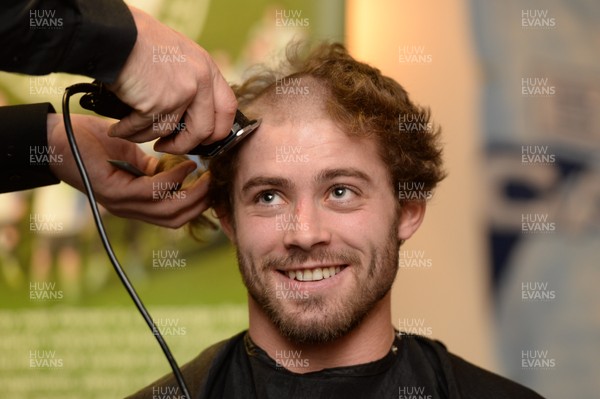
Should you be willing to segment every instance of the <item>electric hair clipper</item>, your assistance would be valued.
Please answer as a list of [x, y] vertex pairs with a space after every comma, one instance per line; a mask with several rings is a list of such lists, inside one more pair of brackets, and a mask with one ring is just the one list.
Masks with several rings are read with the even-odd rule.
[[[218, 156], [232, 147], [246, 137], [260, 126], [261, 119], [253, 120], [249, 120], [241, 111], [237, 110], [234, 120], [234, 123], [228, 136], [221, 140], [208, 145], [198, 145], [187, 153], [191, 155], [198, 155], [203, 158], [213, 158]], [[100, 115], [116, 119], [122, 119], [131, 113], [133, 109], [129, 106], [121, 101], [117, 96], [106, 88], [103, 83], [96, 81], [93, 83], [99, 88], [95, 92], [91, 92], [84, 95], [80, 100], [80, 105], [84, 108], [92, 111]], [[123, 161], [110, 160], [109, 162], [114, 165], [133, 174], [137, 175], [144, 174], [131, 165]], [[184, 118], [183, 117], [177, 126], [183, 126]], [[173, 134], [178, 133], [179, 129], [175, 129]]]

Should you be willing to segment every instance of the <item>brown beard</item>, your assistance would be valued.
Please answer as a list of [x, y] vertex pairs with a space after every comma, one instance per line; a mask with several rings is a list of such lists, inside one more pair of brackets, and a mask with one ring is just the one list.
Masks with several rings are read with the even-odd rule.
[[[347, 334], [359, 325], [365, 317], [386, 294], [390, 291], [398, 269], [399, 248], [400, 244], [396, 234], [398, 223], [396, 220], [390, 227], [387, 239], [382, 248], [371, 247], [372, 258], [368, 268], [367, 278], [358, 278], [357, 274], [361, 269], [360, 258], [356, 250], [334, 251], [318, 248], [309, 252], [296, 248], [291, 249], [286, 257], [268, 256], [263, 259], [258, 270], [253, 262], [247, 258], [237, 249], [238, 263], [242, 277], [250, 295], [259, 305], [271, 321], [278, 329], [281, 335], [293, 342], [314, 344], [330, 342]], [[303, 264], [309, 261], [316, 263], [341, 264], [351, 265], [344, 272], [353, 273], [356, 284], [356, 291], [347, 294], [341, 301], [328, 299], [326, 295], [312, 295], [298, 299], [277, 299], [274, 287], [267, 286], [260, 276], [267, 276], [276, 269], [284, 269], [288, 266]], [[286, 309], [282, 301], [294, 302], [294, 310]]]

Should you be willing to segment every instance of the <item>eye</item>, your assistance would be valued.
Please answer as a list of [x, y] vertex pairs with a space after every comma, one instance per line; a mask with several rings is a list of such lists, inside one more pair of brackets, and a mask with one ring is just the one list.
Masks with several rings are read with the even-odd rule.
[[283, 203], [283, 201], [281, 197], [277, 192], [273, 191], [263, 191], [258, 194], [255, 198], [255, 202], [259, 204], [266, 205], [277, 205]]
[[349, 200], [355, 197], [356, 193], [348, 187], [344, 186], [336, 186], [331, 189], [330, 193], [331, 197], [337, 200]]

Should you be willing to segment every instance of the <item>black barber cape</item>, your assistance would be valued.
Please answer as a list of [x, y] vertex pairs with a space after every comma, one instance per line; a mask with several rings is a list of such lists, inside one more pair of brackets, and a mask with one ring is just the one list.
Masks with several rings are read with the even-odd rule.
[[[477, 367], [448, 352], [440, 342], [416, 335], [397, 334], [393, 345], [387, 355], [381, 359], [367, 364], [334, 368], [302, 374], [290, 372], [284, 367], [289, 361], [301, 366], [309, 359], [303, 359], [299, 353], [282, 353], [278, 361], [273, 360], [260, 348], [252, 342], [246, 331], [208, 349], [181, 369], [194, 399], [267, 399], [309, 399], [324, 398], [328, 399], [381, 398], [408, 399], [515, 399], [542, 398], [538, 394], [516, 383]], [[145, 388], [129, 398], [182, 398], [181, 392], [171, 374]]]

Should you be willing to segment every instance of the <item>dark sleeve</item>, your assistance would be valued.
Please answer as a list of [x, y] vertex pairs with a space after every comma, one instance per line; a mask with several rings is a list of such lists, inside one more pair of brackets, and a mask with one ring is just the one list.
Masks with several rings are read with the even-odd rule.
[[58, 183], [60, 181], [50, 172], [49, 163], [54, 162], [60, 162], [62, 155], [54, 154], [47, 142], [47, 114], [55, 111], [50, 103], [0, 107], [0, 193], [21, 190]]
[[122, 68], [136, 40], [137, 32], [133, 18], [125, 3], [120, 0], [5, 0], [0, 16], [0, 70], [36, 75], [60, 72], [85, 75], [109, 83], [113, 82]]
[[512, 399], [516, 398], [523, 399], [544, 399], [539, 394], [517, 383], [493, 373], [489, 372], [470, 363], [457, 356], [450, 354], [450, 358], [455, 378], [456, 384], [464, 399], [478, 399], [483, 398], [506, 399]]

